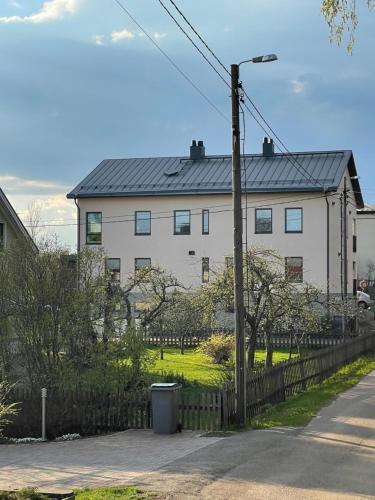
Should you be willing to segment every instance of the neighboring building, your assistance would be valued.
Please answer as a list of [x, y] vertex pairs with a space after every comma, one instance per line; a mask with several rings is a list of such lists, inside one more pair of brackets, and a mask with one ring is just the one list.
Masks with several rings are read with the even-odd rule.
[[[187, 285], [196, 285], [209, 280], [213, 271], [230, 263], [233, 249], [233, 225], [231, 191], [231, 156], [206, 156], [203, 142], [193, 142], [187, 157], [103, 160], [67, 197], [74, 199], [78, 208], [78, 247], [103, 247], [108, 257], [107, 265], [121, 281], [136, 268], [153, 264], [159, 264], [172, 272]], [[244, 240], [248, 238], [248, 244], [272, 248], [285, 258], [286, 271], [297, 282], [304, 280], [312, 283], [329, 293], [344, 293], [345, 272], [348, 293], [352, 293], [356, 274], [355, 254], [353, 248], [356, 209], [364, 207], [352, 151], [303, 152], [288, 154], [274, 154], [272, 141], [265, 140], [262, 154], [246, 156], [243, 160], [243, 186], [244, 230]], [[344, 199], [345, 184], [347, 201], [345, 218]], [[345, 241], [348, 256], [345, 262]], [[345, 219], [347, 223], [347, 233], [345, 238]]]
[[363, 209], [357, 210], [356, 223], [356, 230], [358, 239], [357, 248], [357, 257], [358, 277], [361, 281], [362, 279], [373, 281], [375, 280], [375, 206], [366, 205]]
[[37, 250], [37, 248], [31, 237], [7, 198], [0, 187], [0, 251], [12, 244], [16, 240], [25, 240], [28, 242]]

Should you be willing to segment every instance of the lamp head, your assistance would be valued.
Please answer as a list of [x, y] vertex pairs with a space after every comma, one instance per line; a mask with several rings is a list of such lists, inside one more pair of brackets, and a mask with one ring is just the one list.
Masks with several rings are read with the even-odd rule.
[[255, 57], [251, 59], [251, 62], [256, 63], [263, 63], [276, 61], [278, 59], [276, 54], [270, 54], [266, 55]]

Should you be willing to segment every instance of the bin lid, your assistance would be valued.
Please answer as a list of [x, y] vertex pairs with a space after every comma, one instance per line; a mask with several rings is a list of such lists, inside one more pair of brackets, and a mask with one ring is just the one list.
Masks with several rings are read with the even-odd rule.
[[151, 390], [175, 390], [180, 388], [181, 386], [177, 383], [153, 383], [151, 386]]

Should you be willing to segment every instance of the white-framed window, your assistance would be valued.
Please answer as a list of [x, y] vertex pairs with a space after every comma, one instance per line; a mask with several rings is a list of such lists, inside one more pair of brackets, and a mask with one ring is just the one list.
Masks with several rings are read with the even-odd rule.
[[191, 229], [191, 215], [190, 210], [175, 210], [174, 213], [174, 234], [177, 235], [190, 235]]
[[285, 208], [285, 233], [303, 233], [303, 209], [299, 207], [297, 208]]
[[202, 283], [208, 283], [209, 281], [209, 258], [207, 257], [202, 257]]

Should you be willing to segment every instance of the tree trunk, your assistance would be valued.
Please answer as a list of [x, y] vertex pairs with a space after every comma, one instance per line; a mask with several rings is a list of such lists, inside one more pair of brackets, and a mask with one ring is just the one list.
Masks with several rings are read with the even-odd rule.
[[180, 354], [183, 355], [184, 353], [184, 336], [181, 336], [180, 341]]
[[266, 368], [271, 367], [272, 367], [273, 363], [273, 354], [272, 337], [270, 333], [266, 331], [265, 334], [266, 353], [266, 357], [265, 364]]
[[256, 334], [252, 331], [251, 330], [250, 335], [248, 349], [248, 369], [250, 370], [254, 368], [255, 361], [256, 341]]

